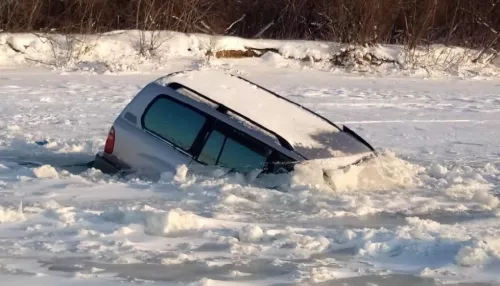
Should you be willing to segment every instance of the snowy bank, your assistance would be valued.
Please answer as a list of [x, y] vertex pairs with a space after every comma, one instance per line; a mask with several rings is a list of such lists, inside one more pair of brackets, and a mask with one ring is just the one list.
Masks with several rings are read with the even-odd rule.
[[256, 63], [264, 66], [310, 68], [327, 71], [338, 70], [350, 72], [384, 74], [399, 73], [421, 76], [449, 75], [464, 77], [492, 77], [500, 74], [500, 57], [487, 53], [483, 55], [480, 60], [476, 61], [479, 51], [456, 47], [448, 47], [440, 45], [433, 45], [409, 51], [402, 46], [392, 45], [377, 45], [355, 46], [329, 42], [294, 40], [275, 40], [249, 39], [227, 36], [217, 36], [202, 34], [188, 34], [165, 31], [156, 31], [148, 32], [133, 30], [129, 31], [116, 31], [95, 35], [70, 35], [31, 33], [0, 33], [0, 66], [22, 66], [41, 65], [69, 71], [79, 70], [105, 73], [162, 70], [175, 58], [187, 58], [193, 63], [213, 65], [224, 63], [243, 58], [253, 58]]

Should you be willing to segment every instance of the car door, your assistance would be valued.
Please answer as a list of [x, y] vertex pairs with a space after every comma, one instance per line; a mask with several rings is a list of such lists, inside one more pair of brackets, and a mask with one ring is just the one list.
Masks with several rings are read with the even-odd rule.
[[226, 124], [220, 121], [216, 121], [213, 128], [209, 133], [205, 143], [198, 154], [195, 159], [203, 164], [210, 165], [215, 165], [235, 171], [243, 173], [247, 173], [256, 170], [263, 170], [269, 157], [275, 151], [268, 146], [245, 133]]
[[148, 136], [141, 136], [141, 149], [136, 153], [138, 157], [137, 162], [141, 169], [158, 172], [175, 171], [176, 167], [183, 164], [187, 165], [192, 161], [194, 156], [198, 153], [200, 142], [203, 142], [211, 127], [213, 119], [195, 108], [185, 103], [166, 95], [159, 95], [147, 107], [141, 119], [141, 123], [143, 130]]

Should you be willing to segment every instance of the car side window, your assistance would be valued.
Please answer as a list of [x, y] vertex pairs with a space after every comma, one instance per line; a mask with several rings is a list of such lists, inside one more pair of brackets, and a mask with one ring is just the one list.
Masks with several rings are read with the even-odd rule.
[[227, 138], [226, 143], [224, 144], [222, 152], [219, 159], [218, 164], [224, 167], [236, 170], [242, 172], [247, 172], [251, 171], [255, 169], [262, 169], [264, 166], [267, 159], [267, 156], [271, 153], [269, 149], [259, 148], [254, 148], [242, 142], [239, 142], [231, 138]]
[[196, 111], [181, 103], [163, 96], [156, 99], [148, 108], [145, 113], [143, 119], [143, 127], [147, 130], [164, 139], [170, 142], [176, 146], [186, 151], [191, 148], [207, 119], [204, 115]]
[[248, 172], [257, 169], [262, 169], [266, 163], [267, 157], [271, 154], [272, 149], [263, 144], [256, 141], [229, 127], [219, 129], [214, 129], [211, 133], [199, 155], [198, 160], [203, 163], [210, 165], [218, 165], [241, 172]]
[[225, 142], [227, 137], [215, 130], [210, 133], [210, 135], [199, 155], [198, 160], [208, 165], [216, 165], [219, 159], [221, 152], [223, 146]]

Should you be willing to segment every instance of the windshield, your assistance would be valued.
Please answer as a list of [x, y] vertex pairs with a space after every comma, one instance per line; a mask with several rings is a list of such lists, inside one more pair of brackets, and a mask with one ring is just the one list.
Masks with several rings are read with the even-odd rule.
[[294, 149], [300, 154], [309, 159], [320, 159], [346, 156], [370, 152], [374, 150], [362, 141], [365, 141], [348, 128], [344, 128], [344, 131], [332, 133], [322, 133], [312, 136], [317, 142], [321, 143], [324, 147], [314, 148], [303, 146], [294, 146]]

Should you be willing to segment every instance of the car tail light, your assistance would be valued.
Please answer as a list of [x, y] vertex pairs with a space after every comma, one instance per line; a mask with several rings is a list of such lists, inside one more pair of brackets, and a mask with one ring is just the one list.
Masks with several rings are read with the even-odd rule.
[[112, 126], [108, 134], [105, 145], [104, 150], [105, 153], [112, 154], [114, 149], [115, 141], [115, 131], [113, 127]]

